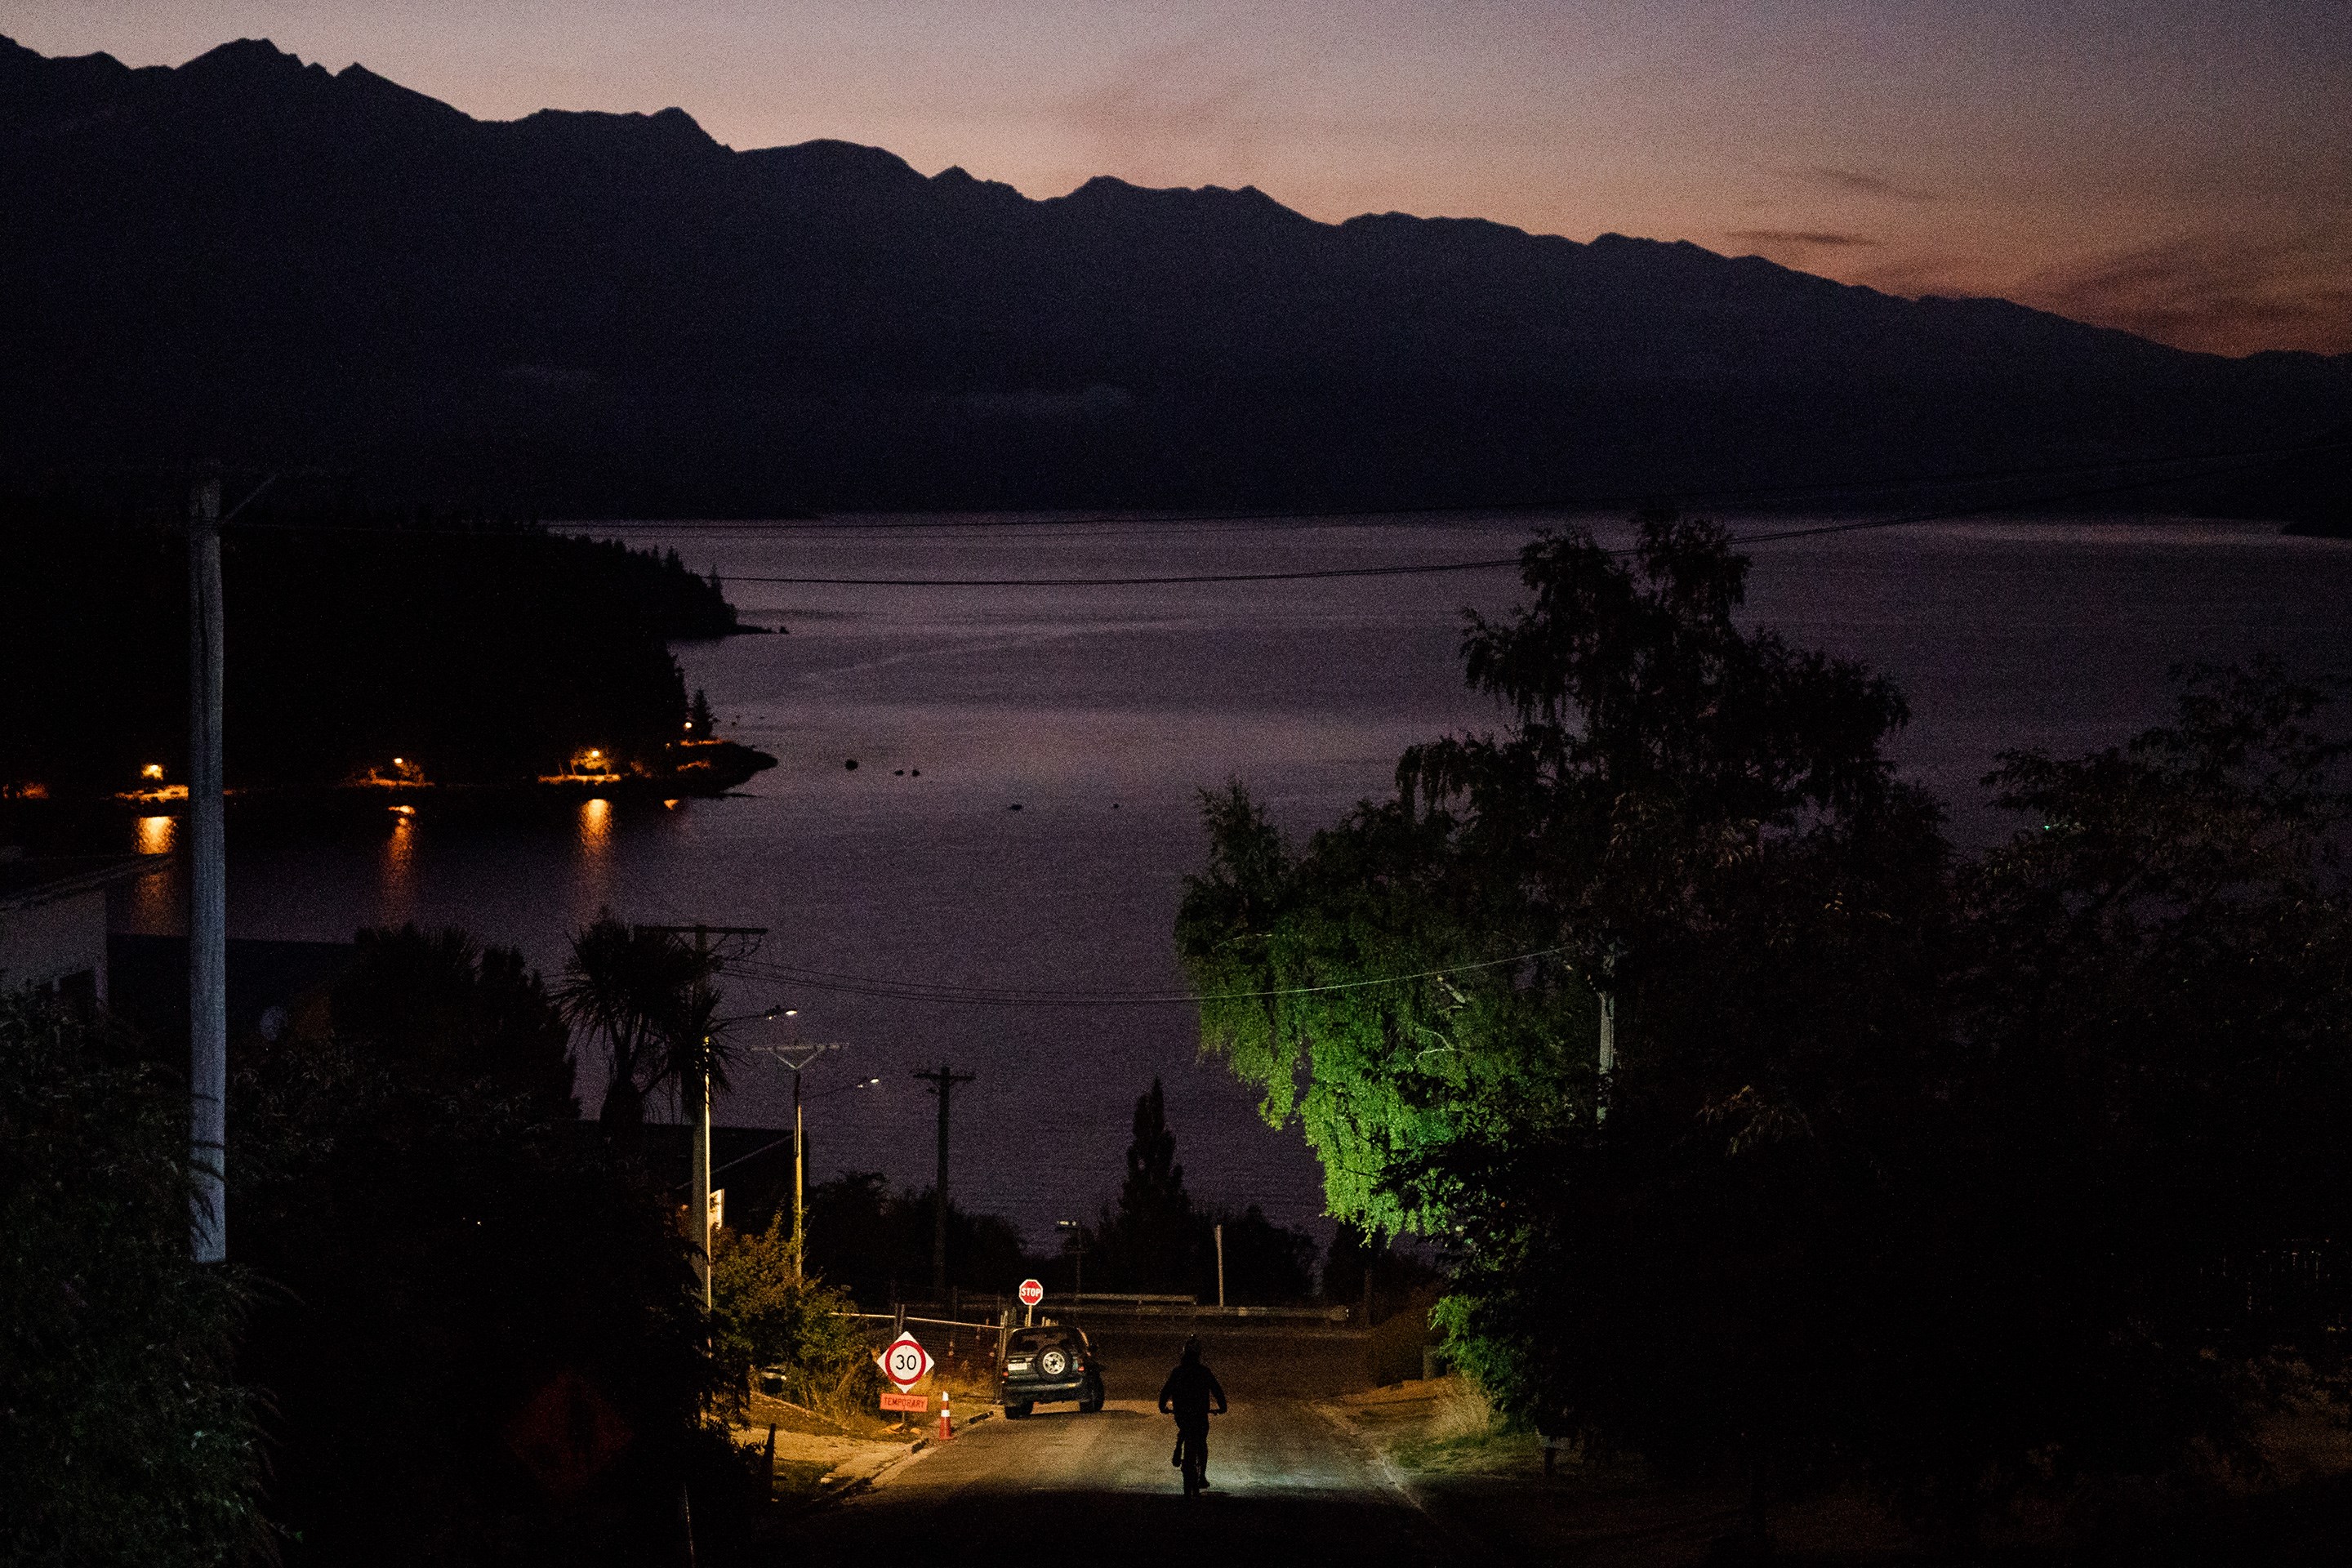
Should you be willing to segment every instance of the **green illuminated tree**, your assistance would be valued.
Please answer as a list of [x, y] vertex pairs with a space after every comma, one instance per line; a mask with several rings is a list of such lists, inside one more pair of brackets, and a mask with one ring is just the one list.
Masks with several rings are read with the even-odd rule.
[[[1293, 853], [1238, 785], [1206, 800], [1212, 863], [1187, 889], [1178, 943], [1203, 1001], [1203, 1042], [1261, 1089], [1269, 1120], [1297, 1120], [1322, 1159], [1331, 1212], [1365, 1226], [1438, 1234], [1458, 1252], [1458, 1289], [1446, 1310], [1466, 1359], [1509, 1407], [1561, 1412], [1586, 1433], [1670, 1460], [1795, 1453], [1828, 1436], [1811, 1415], [1837, 1394], [1845, 1290], [1873, 1233], [1871, 1165], [1896, 1128], [1872, 1114], [1916, 1073], [1945, 858], [1932, 805], [1895, 781], [1879, 748], [1906, 710], [1883, 679], [1737, 624], [1747, 566], [1713, 526], [1649, 516], [1630, 564], [1580, 533], [1539, 538], [1522, 556], [1532, 603], [1504, 622], [1471, 617], [1463, 647], [1469, 679], [1505, 710], [1502, 733], [1442, 739], [1404, 754], [1393, 799], [1366, 804]], [[1616, 998], [1618, 1068], [1604, 1085], [1597, 1058], [1600, 994]]]
[[[1405, 752], [1392, 799], [1366, 803], [1295, 850], [1238, 785], [1204, 798], [1211, 861], [1188, 886], [1176, 939], [1202, 1000], [1203, 1039], [1318, 1152], [1331, 1212], [1354, 1225], [1439, 1237], [1454, 1271], [1441, 1314], [1462, 1363], [1511, 1410], [1671, 1468], [1745, 1469], [1755, 1507], [1811, 1474], [1862, 1472], [1954, 1529], [2003, 1489], [2250, 1458], [2271, 1352], [2335, 1359], [2324, 1239], [2352, 1232], [2352, 907], [2341, 865], [2352, 749], [2325, 731], [2326, 695], [2270, 668], [2188, 674], [2176, 722], [2081, 760], [2012, 753], [1989, 782], [2028, 826], [1977, 860], [1956, 862], [1929, 799], [1895, 781], [1881, 747], [1906, 716], [1899, 693], [1870, 672], [1738, 625], [1746, 564], [1710, 526], [1648, 517], [1628, 563], [1580, 534], [1541, 537], [1522, 556], [1532, 603], [1501, 622], [1472, 617], [1463, 648], [1470, 680], [1504, 707], [1500, 734], [1447, 738]], [[1614, 1070], [1600, 1070], [1598, 1001], [1615, 1002]]]

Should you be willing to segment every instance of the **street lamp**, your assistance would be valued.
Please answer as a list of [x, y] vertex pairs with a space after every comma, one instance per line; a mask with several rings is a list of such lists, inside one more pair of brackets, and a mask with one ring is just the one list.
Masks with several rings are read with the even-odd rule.
[[[793, 1274], [796, 1280], [804, 1277], [804, 1212], [805, 1161], [803, 1103], [802, 1075], [824, 1053], [842, 1047], [839, 1042], [805, 1042], [796, 1037], [785, 1045], [762, 1047], [765, 1053], [776, 1058], [793, 1072], [794, 1125]], [[779, 1016], [796, 1018], [797, 1009], [785, 1009]], [[849, 1088], [869, 1088], [880, 1080], [873, 1079]]]
[[700, 1254], [697, 1266], [706, 1314], [712, 1309], [712, 1273], [714, 1230], [711, 1216], [712, 1181], [710, 1114], [711, 1094], [711, 1064], [718, 1035], [734, 1025], [753, 1022], [772, 1022], [795, 1014], [778, 1004], [759, 1014], [709, 1018], [702, 1027], [700, 1059], [692, 1071], [693, 1084], [686, 1081], [688, 1075], [681, 1071], [681, 1100], [689, 1088], [698, 1090], [688, 1124], [690, 1173], [688, 1179], [699, 1209], [691, 1221], [699, 1228]]
[[1074, 1275], [1073, 1305], [1076, 1305], [1083, 1293], [1083, 1258], [1086, 1247], [1086, 1237], [1081, 1222], [1070, 1219], [1056, 1220], [1056, 1228], [1065, 1233], [1065, 1247], [1074, 1256]]

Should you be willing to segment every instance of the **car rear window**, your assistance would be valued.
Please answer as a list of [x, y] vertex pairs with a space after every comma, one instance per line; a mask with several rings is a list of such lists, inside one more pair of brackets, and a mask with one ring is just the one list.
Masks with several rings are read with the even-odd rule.
[[1073, 1331], [1060, 1329], [1028, 1329], [1015, 1331], [1007, 1344], [1009, 1352], [1015, 1352], [1040, 1351], [1049, 1346], [1079, 1344], [1083, 1342], [1082, 1337]]

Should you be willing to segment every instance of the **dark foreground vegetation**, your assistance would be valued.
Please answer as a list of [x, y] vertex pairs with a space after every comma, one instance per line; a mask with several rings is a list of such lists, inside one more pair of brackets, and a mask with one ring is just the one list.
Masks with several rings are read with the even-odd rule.
[[[0, 999], [0, 1558], [12, 1563], [219, 1563], [253, 1552], [288, 1564], [639, 1563], [682, 1561], [688, 1539], [720, 1555], [751, 1526], [760, 1493], [746, 1465], [702, 1417], [740, 1396], [748, 1363], [840, 1354], [822, 1286], [761, 1275], [755, 1247], [723, 1268], [717, 1332], [706, 1335], [675, 1191], [577, 1109], [571, 1026], [585, 1020], [576, 972], [556, 999], [515, 953], [412, 929], [362, 933], [351, 967], [278, 1030], [233, 1041], [228, 1209], [232, 1267], [202, 1270], [189, 1261], [185, 1082], [148, 1060], [148, 1042], [24, 995]], [[631, 1065], [642, 1086], [693, 1060], [709, 975], [690, 969], [667, 996], [639, 994], [666, 1046]]]
[[[329, 785], [368, 776], [442, 784], [509, 784], [569, 771], [593, 749], [598, 772], [673, 768], [693, 710], [667, 640], [726, 635], [737, 626], [717, 580], [697, 577], [676, 558], [483, 518], [427, 511], [316, 506], [271, 510], [265, 498], [224, 535], [228, 780], [232, 787]], [[0, 790], [67, 798], [147, 787], [142, 768], [162, 763], [164, 782], [185, 781], [187, 576], [175, 506], [101, 508], [19, 498], [0, 502]]]
[[1749, 1496], [1748, 1546], [1763, 1546], [1780, 1502], [1860, 1480], [1948, 1545], [2016, 1529], [2029, 1510], [2084, 1531], [2123, 1495], [2174, 1499], [2263, 1469], [2256, 1432], [2271, 1411], [2341, 1389], [2345, 1251], [2352, 1238], [2352, 917], [2339, 856], [2352, 804], [2325, 692], [2268, 668], [2182, 671], [2174, 721], [2079, 760], [2011, 753], [1987, 784], [2021, 819], [2015, 837], [1972, 857], [1946, 841], [1937, 803], [1896, 780], [1883, 749], [1907, 710], [1884, 678], [1736, 624], [1747, 566], [1713, 526], [1652, 516], [1629, 563], [1578, 534], [1541, 538], [1523, 556], [1528, 606], [1465, 632], [1467, 676], [1503, 709], [1503, 731], [1418, 745], [1400, 761], [1397, 790], [1293, 849], [1238, 784], [1206, 800], [1213, 858], [1186, 895], [1177, 938], [1204, 996], [1286, 991], [1279, 999], [1204, 1002], [1204, 1038], [1318, 1150], [1334, 1212], [1373, 1228], [1436, 1237], [1455, 1270], [1441, 1315], [1458, 1362], [1515, 1417], [1600, 1455], [1638, 1454], [1662, 1474], [1738, 1479]]

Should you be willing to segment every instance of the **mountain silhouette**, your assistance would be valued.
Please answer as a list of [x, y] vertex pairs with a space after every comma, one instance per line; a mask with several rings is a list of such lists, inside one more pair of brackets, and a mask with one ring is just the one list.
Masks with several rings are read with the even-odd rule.
[[[954, 168], [928, 178], [888, 152], [833, 141], [736, 153], [675, 108], [651, 115], [550, 111], [485, 122], [354, 66], [333, 74], [256, 40], [231, 42], [174, 69], [43, 56], [0, 38], [0, 464], [18, 474], [215, 460], [349, 472], [382, 494], [509, 504], [555, 513], [720, 513], [851, 506], [1422, 506], [1601, 500], [2076, 465], [2291, 445], [2352, 422], [2352, 357], [2198, 355], [1995, 300], [1902, 299], [1691, 246], [1608, 235], [1583, 244], [1482, 221], [1377, 215], [1326, 225], [1251, 189], [1146, 190], [1107, 177], [1044, 201]], [[2180, 504], [2294, 510], [2332, 479], [2310, 464], [2161, 494]]]

